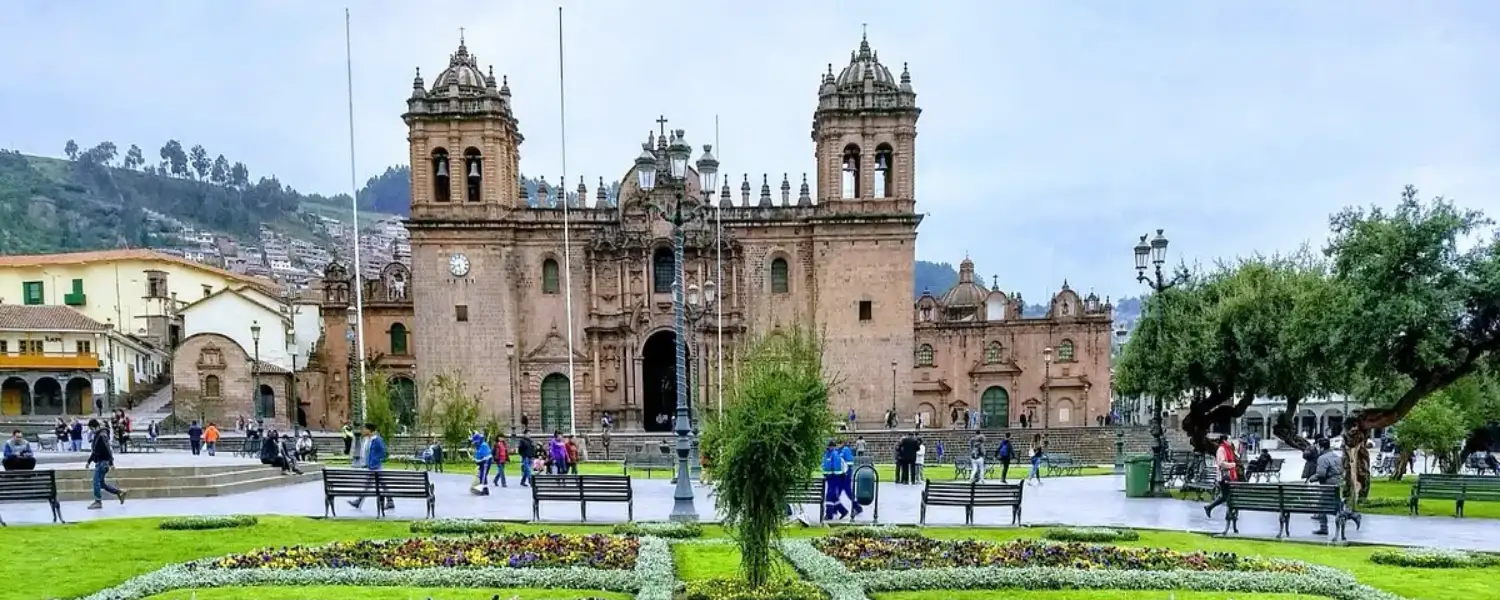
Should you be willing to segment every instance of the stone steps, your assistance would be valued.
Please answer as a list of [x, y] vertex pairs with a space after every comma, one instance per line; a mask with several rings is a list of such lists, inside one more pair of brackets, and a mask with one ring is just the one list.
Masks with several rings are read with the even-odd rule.
[[[111, 472], [107, 479], [110, 484], [127, 490], [130, 498], [169, 498], [222, 496], [318, 480], [323, 465], [306, 463], [303, 475], [282, 475], [279, 469], [267, 466], [187, 467], [123, 469]], [[92, 480], [90, 472], [77, 470], [58, 471], [59, 496], [61, 500], [86, 500], [92, 498]]]

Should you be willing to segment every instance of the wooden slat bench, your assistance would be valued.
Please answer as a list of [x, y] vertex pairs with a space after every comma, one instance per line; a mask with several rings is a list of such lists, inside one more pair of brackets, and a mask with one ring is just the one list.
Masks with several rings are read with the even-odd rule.
[[[972, 477], [973, 466], [971, 458], [966, 457], [954, 458], [954, 480], [964, 479], [966, 480]], [[983, 476], [986, 479], [994, 477], [994, 466], [990, 461], [986, 461]]]
[[793, 484], [788, 492], [787, 499], [789, 506], [817, 505], [817, 519], [819, 523], [823, 522], [825, 515], [824, 505], [825, 501], [825, 489], [826, 481], [820, 478], [799, 481]]
[[1280, 473], [1284, 465], [1284, 459], [1272, 458], [1264, 469], [1257, 470], [1252, 467], [1247, 467], [1247, 472], [1249, 481], [1254, 482], [1256, 481], [1269, 482], [1274, 478], [1277, 482], [1281, 482]]
[[322, 469], [325, 494], [325, 515], [336, 515], [334, 500], [339, 497], [376, 497], [377, 518], [384, 518], [386, 501], [396, 498], [425, 499], [428, 519], [435, 517], [435, 492], [427, 471], [374, 471], [363, 469]]
[[[44, 501], [50, 504], [54, 523], [65, 523], [61, 514], [55, 470], [42, 470], [38, 471], [0, 471], [0, 503], [11, 503]], [[5, 525], [4, 520], [0, 518], [0, 525]]]
[[1019, 484], [952, 482], [937, 482], [927, 480], [922, 493], [919, 523], [925, 525], [925, 518], [928, 506], [957, 506], [965, 508], [965, 525], [972, 525], [974, 520], [974, 507], [1012, 507], [1012, 524], [1019, 524], [1022, 512], [1022, 498], [1024, 486]]
[[674, 472], [676, 465], [676, 454], [663, 453], [658, 450], [652, 449], [632, 453], [626, 456], [622, 471], [622, 475], [628, 475], [631, 470], [645, 470], [649, 479], [653, 470], [661, 470], [669, 472]]
[[340, 497], [351, 498], [359, 498], [376, 496], [376, 471], [364, 469], [338, 469], [324, 468], [322, 473], [325, 495], [325, 517], [331, 515], [336, 517], [335, 499]]
[[1413, 515], [1417, 515], [1419, 499], [1455, 500], [1455, 517], [1463, 517], [1466, 500], [1500, 502], [1500, 477], [1473, 475], [1420, 474], [1416, 483], [1412, 488], [1409, 500], [1409, 512]]
[[579, 502], [582, 520], [587, 521], [587, 504], [591, 502], [606, 503], [625, 503], [627, 507], [627, 519], [633, 521], [633, 490], [629, 475], [534, 475], [531, 484], [533, 504], [533, 521], [540, 521], [540, 504], [544, 501]]
[[1044, 458], [1049, 476], [1070, 475], [1076, 475], [1081, 473], [1083, 469], [1083, 465], [1077, 463], [1071, 455], [1063, 453], [1047, 453]]
[[1232, 482], [1227, 485], [1225, 504], [1227, 509], [1225, 535], [1231, 531], [1238, 533], [1238, 515], [1240, 511], [1263, 512], [1279, 514], [1278, 539], [1290, 534], [1289, 529], [1291, 514], [1327, 515], [1335, 517], [1335, 540], [1344, 540], [1346, 523], [1349, 518], [1344, 511], [1338, 487], [1330, 485]]
[[1217, 467], [1210, 460], [1198, 460], [1191, 463], [1191, 470], [1179, 488], [1183, 493], [1191, 493], [1200, 499], [1206, 494], [1216, 493], [1218, 489], [1219, 472]]

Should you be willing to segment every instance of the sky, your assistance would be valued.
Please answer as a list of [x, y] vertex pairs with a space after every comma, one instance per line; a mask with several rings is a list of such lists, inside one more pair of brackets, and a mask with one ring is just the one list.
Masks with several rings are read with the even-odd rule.
[[[1395, 204], [1405, 183], [1500, 217], [1500, 3], [1478, 0], [1434, 2], [1358, 1], [1171, 2], [961, 1], [929, 2], [766, 0], [748, 2], [564, 0], [564, 105], [559, 83], [558, 3], [514, 0], [454, 4], [364, 0], [352, 4], [353, 129], [358, 183], [408, 158], [402, 114], [417, 67], [431, 83], [463, 36], [480, 63], [508, 77], [523, 135], [522, 170], [555, 182], [565, 169], [570, 182], [620, 179], [662, 114], [694, 144], [715, 143], [725, 177], [799, 175], [814, 169], [810, 125], [821, 75], [848, 63], [863, 31], [893, 74], [908, 64], [921, 113], [917, 142], [918, 259], [956, 263], [967, 255], [1004, 290], [1043, 299], [1063, 284], [1112, 296], [1137, 295], [1131, 250], [1139, 234], [1165, 228], [1171, 259], [1207, 264], [1217, 259], [1322, 246], [1330, 214], [1348, 205]], [[14, 0], [0, 4], [0, 55], [9, 57], [0, 80], [0, 147], [58, 157], [67, 139], [141, 146], [150, 160], [167, 139], [199, 144], [308, 193], [346, 193], [351, 189], [344, 4], [314, 1], [131, 2]]]

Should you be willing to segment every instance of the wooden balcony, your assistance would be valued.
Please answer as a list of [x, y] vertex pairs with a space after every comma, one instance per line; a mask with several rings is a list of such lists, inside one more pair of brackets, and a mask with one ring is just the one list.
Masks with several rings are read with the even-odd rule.
[[0, 369], [7, 370], [95, 370], [99, 369], [99, 357], [93, 353], [66, 353], [62, 352], [34, 353], [7, 352], [0, 354]]

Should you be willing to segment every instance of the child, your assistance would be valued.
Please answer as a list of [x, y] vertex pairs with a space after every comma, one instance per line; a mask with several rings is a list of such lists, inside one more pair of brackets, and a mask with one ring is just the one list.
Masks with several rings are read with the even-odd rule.
[[492, 454], [495, 472], [494, 484], [503, 487], [507, 487], [505, 468], [509, 460], [509, 451], [507, 443], [504, 437], [497, 435], [493, 448], [493, 454]]
[[532, 460], [532, 474], [547, 473], [547, 461], [539, 456]]

